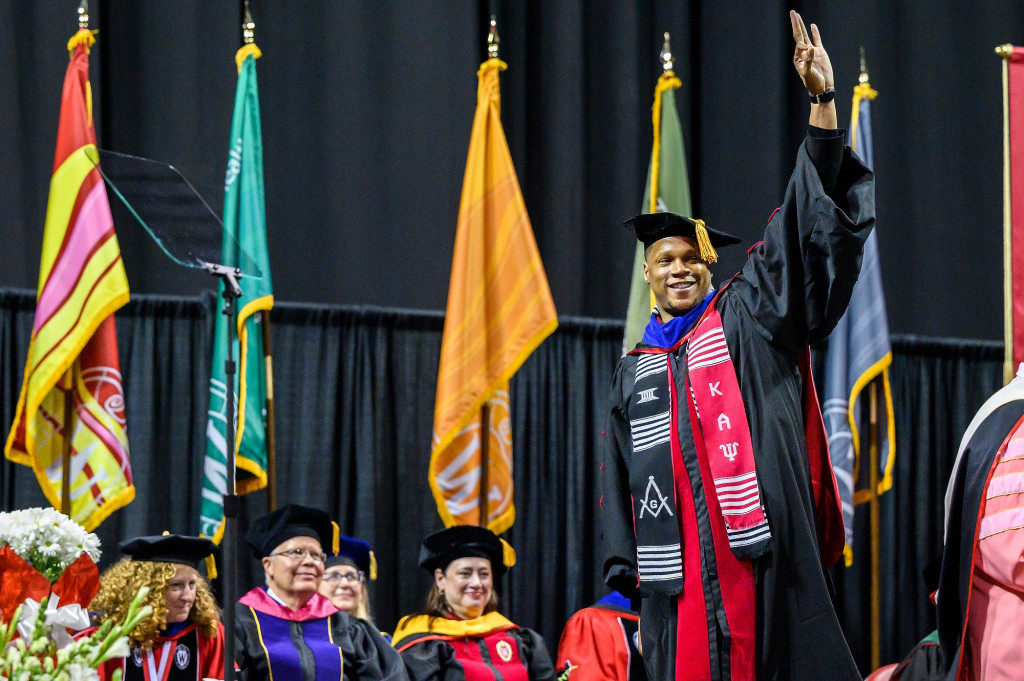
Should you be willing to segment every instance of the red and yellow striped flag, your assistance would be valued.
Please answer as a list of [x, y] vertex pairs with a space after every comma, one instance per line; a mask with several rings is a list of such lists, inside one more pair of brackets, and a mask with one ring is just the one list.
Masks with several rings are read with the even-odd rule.
[[[71, 427], [70, 516], [91, 531], [111, 513], [134, 499], [125, 428], [124, 402], [113, 313], [128, 301], [129, 291], [103, 180], [95, 164], [98, 160], [88, 70], [88, 51], [95, 40], [90, 31], [82, 28], [69, 42], [70, 62], [64, 83], [54, 165], [45, 224], [35, 318], [21, 394], [5, 453], [10, 460], [33, 467], [46, 498], [58, 508], [62, 497], [62, 457], [69, 420]], [[72, 391], [73, 414], [65, 414], [68, 390]]]
[[[482, 524], [499, 534], [512, 525], [515, 517], [512, 495], [512, 451], [508, 381], [533, 350], [557, 327], [556, 312], [501, 123], [499, 73], [507, 65], [494, 57], [480, 66], [477, 102], [460, 205], [434, 413], [434, 435], [429, 480], [441, 516], [447, 526], [458, 524]], [[481, 449], [481, 408], [488, 403], [487, 516], [484, 523], [480, 517]]]

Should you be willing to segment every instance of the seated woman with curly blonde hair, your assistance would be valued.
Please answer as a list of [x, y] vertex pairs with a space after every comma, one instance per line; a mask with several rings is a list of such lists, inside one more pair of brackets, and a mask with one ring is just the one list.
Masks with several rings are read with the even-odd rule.
[[219, 620], [219, 610], [207, 584], [196, 569], [199, 563], [213, 551], [213, 544], [207, 539], [177, 535], [138, 537], [118, 545], [128, 557], [113, 565], [102, 575], [100, 590], [89, 606], [95, 624], [100, 625], [109, 618], [117, 622], [123, 620], [134, 597], [143, 586], [151, 589], [143, 604], [152, 606], [153, 612], [128, 635], [132, 653], [126, 658], [111, 660], [98, 670], [101, 680], [110, 679], [116, 669], [122, 669], [124, 681], [169, 681], [224, 678], [224, 630]]

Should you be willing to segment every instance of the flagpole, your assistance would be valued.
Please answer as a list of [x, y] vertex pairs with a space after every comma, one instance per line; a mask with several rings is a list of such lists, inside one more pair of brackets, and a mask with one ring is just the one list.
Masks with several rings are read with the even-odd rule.
[[870, 382], [869, 397], [870, 422], [868, 459], [869, 473], [870, 542], [871, 586], [871, 600], [870, 604], [871, 620], [871, 669], [878, 669], [880, 665], [880, 588], [879, 579], [880, 545], [880, 507], [878, 493], [878, 457], [879, 451], [877, 377]]
[[[478, 496], [479, 512], [479, 526], [488, 528], [489, 520], [489, 477], [490, 413], [489, 404], [490, 396], [486, 397], [481, 407], [480, 452], [480, 479]], [[498, 59], [500, 39], [496, 27], [496, 18], [493, 13], [490, 18], [490, 26], [487, 41], [487, 51], [489, 59]]]
[[1008, 61], [1014, 48], [1011, 44], [1003, 44], [994, 49], [1002, 61], [1002, 78], [1001, 82], [1003, 110], [1003, 210], [1004, 214], [1003, 227], [1004, 300], [1004, 383], [1008, 383], [1013, 378], [1015, 371], [1013, 364], [1013, 307], [1012, 274], [1012, 237], [1009, 135], [1008, 72]]
[[64, 392], [64, 411], [63, 426], [64, 434], [62, 452], [62, 476], [61, 499], [61, 512], [66, 515], [71, 516], [71, 458], [75, 420], [74, 409], [74, 390], [73, 367], [70, 367], [65, 375], [68, 383]]
[[[74, 401], [74, 365], [67, 370], [65, 377], [67, 383], [64, 395], [64, 417], [63, 422], [64, 436], [62, 450], [61, 512], [71, 517], [71, 460], [75, 422]], [[88, 4], [87, 0], [81, 0], [77, 9], [79, 30], [88, 29], [89, 23]]]
[[276, 479], [275, 420], [272, 367], [271, 323], [269, 310], [265, 310], [260, 313], [262, 318], [262, 331], [266, 381], [266, 408], [267, 412], [266, 423], [267, 473], [268, 506], [271, 511], [277, 509]]

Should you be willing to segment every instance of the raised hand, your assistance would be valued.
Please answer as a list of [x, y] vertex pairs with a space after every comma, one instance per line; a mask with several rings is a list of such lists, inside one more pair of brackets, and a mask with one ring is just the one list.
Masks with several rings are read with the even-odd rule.
[[813, 96], [834, 88], [833, 70], [827, 53], [822, 43], [817, 26], [812, 23], [810, 36], [802, 18], [797, 12], [790, 10], [790, 16], [794, 40], [796, 44], [793, 60], [794, 66], [808, 92]]

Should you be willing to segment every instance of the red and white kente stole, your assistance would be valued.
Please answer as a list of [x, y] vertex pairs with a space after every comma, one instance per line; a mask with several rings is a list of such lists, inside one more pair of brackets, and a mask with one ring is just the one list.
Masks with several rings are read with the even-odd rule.
[[714, 487], [726, 527], [730, 547], [738, 559], [751, 560], [765, 554], [771, 547], [771, 533], [762, 505], [749, 426], [733, 363], [728, 348], [719, 312], [712, 308], [699, 323], [688, 342], [686, 358], [690, 391], [700, 424], [693, 429], [695, 436], [703, 436]]

